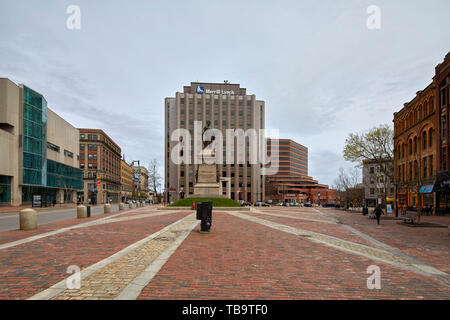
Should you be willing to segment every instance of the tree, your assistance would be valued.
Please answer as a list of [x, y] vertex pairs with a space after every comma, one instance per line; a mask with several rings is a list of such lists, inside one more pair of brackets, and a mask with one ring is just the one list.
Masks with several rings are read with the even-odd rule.
[[384, 192], [383, 203], [385, 203], [387, 191], [387, 181], [394, 181], [393, 158], [394, 139], [393, 138], [394, 134], [391, 126], [387, 124], [383, 124], [378, 127], [374, 127], [368, 131], [363, 133], [350, 133], [346, 139], [343, 154], [345, 160], [358, 163], [359, 166], [362, 166], [364, 161], [375, 163], [380, 167], [380, 173], [385, 176], [383, 180], [384, 186]]
[[158, 189], [159, 191], [161, 187], [161, 181], [162, 179], [160, 174], [159, 173], [159, 164], [158, 160], [155, 158], [150, 161], [148, 169], [149, 169], [149, 189], [154, 192], [157, 197], [158, 193]]
[[339, 168], [339, 176], [335, 179], [334, 184], [335, 184], [334, 188], [338, 191], [341, 203], [345, 203], [346, 210], [348, 209], [351, 202], [357, 206], [361, 205], [364, 195], [363, 189], [358, 186], [360, 182], [361, 175], [359, 169], [357, 168], [350, 169], [346, 172], [343, 168]]

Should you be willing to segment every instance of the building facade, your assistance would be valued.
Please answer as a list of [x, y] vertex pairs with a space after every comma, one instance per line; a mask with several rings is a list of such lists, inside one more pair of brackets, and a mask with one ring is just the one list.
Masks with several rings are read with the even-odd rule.
[[[206, 126], [206, 121], [210, 121], [211, 128], [218, 129], [226, 138], [226, 129], [241, 129], [245, 131], [252, 129], [265, 129], [265, 105], [264, 101], [257, 100], [255, 95], [248, 95], [245, 88], [241, 88], [239, 84], [221, 83], [206, 83], [192, 82], [189, 86], [185, 86], [183, 92], [177, 92], [174, 97], [165, 98], [165, 200], [170, 202], [193, 195], [195, 180], [195, 175], [198, 165], [193, 163], [175, 164], [171, 159], [172, 150], [180, 142], [171, 140], [172, 133], [179, 128], [187, 129], [192, 137], [194, 136], [194, 121], [202, 121], [202, 127]], [[264, 199], [264, 179], [262, 179], [262, 165], [250, 163], [248, 151], [244, 153], [245, 160], [238, 164], [238, 154], [235, 149], [229, 151], [224, 138], [223, 145], [224, 156], [230, 151], [232, 161], [228, 162], [218, 163], [217, 170], [218, 176], [229, 180], [231, 185], [231, 198], [237, 200], [244, 200], [253, 202]], [[191, 148], [191, 159], [194, 159], [194, 148]], [[248, 148], [248, 137], [246, 137], [246, 145]]]
[[0, 148], [2, 152], [0, 156], [0, 204], [17, 206], [30, 204], [35, 196], [40, 197], [42, 205], [66, 203], [73, 203], [77, 201], [77, 192], [83, 189], [82, 171], [78, 167], [79, 151], [78, 136], [78, 130], [47, 107], [47, 102], [43, 95], [24, 85], [17, 85], [9, 79], [0, 78]]
[[124, 157], [121, 161], [121, 173], [120, 171], [121, 177], [121, 202], [125, 202], [130, 199], [132, 199], [133, 189], [133, 169], [131, 165], [126, 162], [126, 161]]
[[394, 159], [396, 194], [398, 208], [415, 207], [415, 208], [422, 207], [432, 208], [434, 205], [433, 186], [437, 167], [437, 136], [436, 132], [438, 113], [436, 110], [436, 95], [435, 84], [432, 83], [423, 90], [417, 92], [415, 97], [409, 102], [404, 104], [404, 107], [398, 112], [394, 113]]
[[266, 199], [274, 203], [282, 202], [297, 203], [309, 202], [318, 204], [338, 202], [337, 193], [326, 185], [320, 184], [311, 177], [308, 176], [308, 148], [290, 139], [267, 139], [267, 152], [271, 154], [267, 159], [272, 163], [278, 163], [278, 169], [268, 169], [268, 174], [265, 178], [265, 182]]
[[436, 158], [438, 159], [437, 168], [438, 172], [436, 176], [436, 182], [433, 190], [436, 196], [436, 212], [440, 214], [450, 214], [450, 171], [449, 166], [450, 160], [449, 147], [450, 139], [449, 130], [450, 94], [450, 51], [445, 57], [442, 63], [438, 64], [435, 68], [435, 75], [433, 78], [433, 83], [435, 87], [435, 91], [437, 108], [437, 131], [438, 143], [437, 150], [438, 154]]
[[134, 188], [135, 198], [148, 199], [149, 195], [149, 191], [148, 184], [149, 174], [147, 168], [146, 168], [142, 166], [133, 166], [132, 169], [133, 169], [134, 181]]
[[110, 201], [115, 202], [119, 202], [121, 195], [121, 149], [106, 133], [99, 129], [93, 129], [79, 128], [80, 158], [80, 168], [84, 170], [84, 192], [80, 195], [82, 202], [86, 203], [95, 204], [106, 203]]
[[[395, 189], [393, 181], [390, 180], [394, 175], [394, 160], [385, 160], [381, 164], [376, 161], [369, 161], [365, 160], [363, 164], [362, 176], [363, 180], [364, 196], [366, 206], [371, 207], [375, 207], [379, 202], [392, 204], [394, 202], [395, 194]], [[382, 170], [381, 166], [385, 166], [385, 170]], [[385, 174], [386, 170], [387, 170], [388, 175]]]

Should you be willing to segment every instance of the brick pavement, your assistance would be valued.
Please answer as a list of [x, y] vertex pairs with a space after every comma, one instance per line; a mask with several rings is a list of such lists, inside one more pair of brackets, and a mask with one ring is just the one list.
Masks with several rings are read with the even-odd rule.
[[[152, 281], [142, 292], [138, 299], [367, 299], [397, 299], [401, 298], [416, 299], [430, 298], [437, 299], [449, 299], [449, 288], [434, 279], [407, 270], [403, 270], [362, 256], [347, 254], [335, 249], [289, 233], [274, 230], [253, 222], [246, 222], [230, 213], [216, 213], [213, 222], [212, 233], [207, 235], [192, 232]], [[382, 290], [368, 290], [366, 286], [367, 277], [366, 268], [373, 264], [379, 265], [382, 273]]]
[[66, 272], [68, 266], [76, 265], [83, 269], [103, 259], [108, 257], [127, 246], [159, 230], [169, 224], [185, 216], [184, 212], [169, 212], [164, 215], [149, 216], [145, 218], [112, 223], [101, 224], [75, 229], [28, 243], [0, 250], [0, 259], [2, 267], [0, 271], [0, 299], [25, 299], [69, 276]]
[[[381, 225], [377, 226], [375, 220], [369, 220], [367, 216], [364, 216], [360, 213], [351, 213], [339, 210], [324, 208], [320, 208], [319, 210], [336, 218], [348, 225], [367, 234], [376, 239], [401, 250], [406, 253], [425, 261], [429, 264], [445, 272], [450, 273], [450, 228], [432, 228], [410, 227], [398, 224], [396, 220], [381, 220]], [[424, 216], [421, 221], [437, 223], [448, 225], [450, 224], [450, 216]]]
[[[277, 208], [259, 209], [248, 212], [214, 212], [212, 234], [202, 234], [191, 230], [180, 223], [189, 217], [192, 226], [192, 211], [158, 211], [147, 207], [128, 211], [115, 217], [109, 216], [103, 221], [93, 219], [88, 225], [27, 243], [0, 250], [0, 259], [3, 267], [0, 271], [0, 299], [43, 298], [47, 292], [54, 292], [46, 298], [65, 299], [109, 299], [125, 297], [144, 299], [400, 299], [448, 299], [450, 286], [443, 283], [441, 275], [435, 277], [433, 266], [443, 271], [447, 256], [438, 257], [435, 252], [420, 256], [416, 250], [448, 250], [448, 239], [440, 229], [429, 229], [424, 233], [410, 231], [418, 228], [407, 228], [385, 220], [379, 227], [366, 217], [334, 210], [303, 208], [289, 208], [281, 211]], [[69, 290], [59, 287], [69, 275], [66, 271], [69, 265], [77, 265], [83, 269], [82, 290]], [[367, 267], [375, 264], [381, 268], [382, 290], [367, 290]], [[395, 248], [421, 260], [425, 269], [419, 269], [413, 265], [409, 256]], [[411, 238], [426, 245], [412, 250], [408, 242]], [[389, 245], [377, 245], [376, 240], [363, 235], [369, 235]], [[51, 227], [70, 225], [70, 221], [64, 221]]]

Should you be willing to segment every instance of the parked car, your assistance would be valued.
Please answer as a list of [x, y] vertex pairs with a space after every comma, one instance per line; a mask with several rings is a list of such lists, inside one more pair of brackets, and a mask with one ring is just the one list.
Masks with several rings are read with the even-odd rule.
[[258, 202], [255, 202], [254, 206], [258, 206], [269, 207], [270, 205], [266, 203], [261, 201], [256, 201]]
[[336, 203], [330, 202], [332, 203], [328, 203], [322, 204], [322, 207], [336, 207]]
[[310, 202], [306, 202], [305, 204], [304, 202], [304, 207], [312, 207], [312, 203]]
[[280, 202], [275, 205], [276, 206], [281, 206], [285, 205], [281, 202]]
[[238, 200], [238, 201], [241, 205], [242, 207], [246, 206], [250, 206], [251, 204], [249, 202], [242, 200]]

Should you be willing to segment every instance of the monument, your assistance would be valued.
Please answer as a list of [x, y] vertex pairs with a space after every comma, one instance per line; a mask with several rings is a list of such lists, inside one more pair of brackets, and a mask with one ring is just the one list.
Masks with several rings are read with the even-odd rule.
[[212, 144], [216, 137], [212, 137], [210, 141], [206, 141], [204, 136], [206, 131], [210, 128], [211, 122], [207, 121], [202, 133], [202, 150], [200, 154], [202, 158], [202, 163], [198, 167], [196, 172], [195, 177], [196, 182], [194, 186], [194, 197], [205, 197], [209, 198], [213, 197], [222, 197], [222, 190], [219, 177], [217, 173], [217, 166], [215, 162], [215, 150]]

